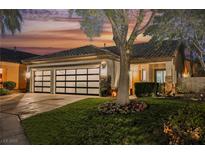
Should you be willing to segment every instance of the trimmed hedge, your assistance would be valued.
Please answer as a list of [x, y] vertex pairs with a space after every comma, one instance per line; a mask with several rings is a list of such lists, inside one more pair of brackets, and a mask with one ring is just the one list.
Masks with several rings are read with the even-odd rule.
[[12, 81], [5, 81], [7, 82], [3, 82], [3, 86], [5, 89], [12, 90], [16, 87], [16, 83]]
[[7, 95], [9, 92], [9, 90], [4, 88], [0, 88], [0, 96], [5, 95]]
[[111, 76], [107, 76], [109, 77], [101, 77], [100, 84], [100, 96], [104, 97], [112, 95], [111, 94]]
[[157, 95], [157, 93], [161, 93], [162, 91], [161, 86], [165, 84], [162, 84], [154, 82], [138, 82], [136, 83], [135, 84], [135, 95], [139, 97], [144, 96], [150, 96], [154, 94], [155, 95]]

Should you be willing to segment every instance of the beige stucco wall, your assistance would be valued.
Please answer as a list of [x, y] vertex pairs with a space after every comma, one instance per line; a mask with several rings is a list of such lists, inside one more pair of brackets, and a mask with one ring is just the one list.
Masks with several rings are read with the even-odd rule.
[[187, 78], [182, 78], [180, 83], [181, 83], [184, 90], [188, 92], [198, 92], [196, 93], [201, 92], [205, 92], [205, 77], [189, 77]]
[[23, 90], [26, 89], [26, 84], [27, 80], [26, 77], [26, 71], [27, 69], [26, 65], [22, 64], [20, 64], [19, 67], [19, 89]]
[[2, 76], [3, 82], [6, 81], [12, 81], [16, 83], [16, 88], [14, 89], [25, 89], [26, 87], [26, 77], [25, 79], [26, 66], [22, 64], [7, 62], [0, 62], [0, 68], [4, 69], [3, 70], [3, 74]]

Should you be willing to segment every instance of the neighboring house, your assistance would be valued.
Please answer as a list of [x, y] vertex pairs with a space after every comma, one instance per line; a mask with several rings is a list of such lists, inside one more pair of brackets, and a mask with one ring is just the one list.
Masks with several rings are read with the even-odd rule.
[[[115, 46], [100, 48], [90, 45], [63, 51], [52, 54], [41, 56], [22, 61], [24, 64], [28, 65], [28, 69], [31, 74], [30, 83], [30, 92], [51, 93], [76, 94], [94, 94], [99, 95], [100, 84], [100, 79], [103, 77], [111, 76], [111, 88], [117, 88], [119, 79], [120, 68], [119, 57], [119, 52]], [[130, 61], [130, 93], [133, 94], [135, 82], [155, 82], [166, 83], [166, 90], [174, 93], [175, 84], [177, 83], [177, 79], [182, 76], [184, 69], [180, 67], [183, 63], [180, 55], [185, 51], [182, 45], [178, 46], [177, 41], [165, 41], [159, 48], [150, 43], [136, 44], [133, 47], [133, 52]]]
[[16, 87], [15, 89], [21, 90], [25, 90], [26, 88], [26, 65], [21, 63], [21, 59], [22, 60], [36, 56], [38, 56], [30, 53], [28, 53], [21, 51], [16, 50], [16, 48], [12, 49], [0, 48], [0, 87], [2, 87], [2, 83], [6, 81], [12, 81], [16, 83]]

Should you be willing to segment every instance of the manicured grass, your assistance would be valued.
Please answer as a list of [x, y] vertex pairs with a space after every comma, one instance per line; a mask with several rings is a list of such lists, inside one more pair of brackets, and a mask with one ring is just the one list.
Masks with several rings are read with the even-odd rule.
[[[32, 145], [33, 144], [168, 144], [168, 138], [164, 135], [163, 130], [163, 124], [167, 119], [169, 115], [174, 113], [180, 108], [192, 102], [183, 102], [175, 100], [162, 99], [152, 98], [141, 98], [144, 100], [150, 105], [148, 109], [143, 112], [136, 113], [125, 115], [120, 114], [112, 115], [100, 115], [97, 109], [98, 105], [105, 102], [110, 99], [104, 98], [91, 98], [83, 100], [77, 102], [52, 111], [37, 115], [24, 120], [22, 123], [26, 133]], [[196, 103], [203, 111], [205, 114], [205, 103]]]

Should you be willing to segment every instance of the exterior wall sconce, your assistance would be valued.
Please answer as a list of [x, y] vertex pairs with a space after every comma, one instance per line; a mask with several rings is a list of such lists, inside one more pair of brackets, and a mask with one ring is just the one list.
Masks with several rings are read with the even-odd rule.
[[101, 63], [101, 67], [104, 69], [106, 66], [107, 65], [105, 61], [102, 61]]
[[30, 72], [26, 72], [26, 79], [29, 79], [31, 75]]

